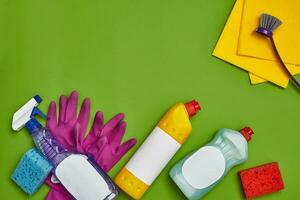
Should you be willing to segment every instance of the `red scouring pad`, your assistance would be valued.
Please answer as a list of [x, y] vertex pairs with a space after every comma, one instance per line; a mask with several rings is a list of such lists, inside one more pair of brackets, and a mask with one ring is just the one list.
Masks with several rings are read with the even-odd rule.
[[242, 185], [246, 198], [249, 199], [274, 192], [284, 189], [284, 184], [281, 175], [279, 167], [277, 162], [271, 162], [273, 163], [268, 163], [263, 165], [240, 171], [239, 174], [242, 184]]

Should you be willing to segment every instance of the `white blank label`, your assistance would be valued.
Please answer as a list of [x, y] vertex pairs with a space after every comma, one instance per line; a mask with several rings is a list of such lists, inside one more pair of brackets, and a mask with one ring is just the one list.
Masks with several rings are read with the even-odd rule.
[[100, 174], [97, 171], [88, 161], [83, 155], [73, 154], [68, 157], [61, 162], [56, 168], [55, 173], [57, 177], [61, 183], [68, 191], [74, 197], [78, 200], [100, 200], [104, 199], [111, 194], [107, 184]]
[[184, 177], [188, 183], [192, 186], [197, 189], [202, 189], [207, 187], [219, 180], [223, 174], [225, 170], [225, 159], [222, 153], [217, 147], [207, 146], [200, 149], [196, 152], [190, 157], [186, 160], [182, 167], [182, 172]]
[[162, 170], [177, 151], [181, 145], [169, 135], [162, 130], [158, 127], [156, 127], [144, 142], [127, 164], [126, 167], [129, 171], [141, 180], [148, 185], [150, 185], [160, 173]]

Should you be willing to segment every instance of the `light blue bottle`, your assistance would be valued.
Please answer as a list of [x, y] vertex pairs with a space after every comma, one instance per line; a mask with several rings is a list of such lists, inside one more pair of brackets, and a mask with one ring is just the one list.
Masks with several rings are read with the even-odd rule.
[[245, 127], [239, 132], [229, 129], [221, 129], [212, 141], [203, 147], [187, 156], [176, 164], [171, 170], [169, 174], [173, 180], [184, 194], [189, 200], [196, 200], [201, 198], [211, 190], [228, 172], [231, 168], [246, 161], [248, 157], [248, 146], [247, 142], [251, 139], [253, 132], [251, 128]]

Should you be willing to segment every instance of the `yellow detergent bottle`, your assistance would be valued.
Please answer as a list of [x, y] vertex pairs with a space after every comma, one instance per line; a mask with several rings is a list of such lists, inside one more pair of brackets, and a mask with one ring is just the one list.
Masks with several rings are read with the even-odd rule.
[[188, 137], [192, 131], [192, 127], [189, 118], [195, 115], [200, 108], [200, 106], [197, 101], [194, 100], [185, 104], [179, 103], [172, 107], [163, 117], [158, 124], [133, 156], [126, 165], [115, 178], [115, 183], [124, 191], [134, 199], [140, 199], [145, 192], [160, 173], [169, 161]]

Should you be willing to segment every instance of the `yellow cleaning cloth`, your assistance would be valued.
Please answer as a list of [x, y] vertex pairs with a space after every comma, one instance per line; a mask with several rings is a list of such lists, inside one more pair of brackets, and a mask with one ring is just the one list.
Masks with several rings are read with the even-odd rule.
[[[237, 0], [230, 16], [214, 50], [213, 55], [217, 57], [233, 64], [241, 68], [258, 76], [263, 79], [265, 79], [278, 85], [285, 88], [288, 84], [288, 77], [286, 76], [279, 63], [277, 62], [245, 56], [241, 56], [237, 55], [237, 50], [239, 41], [240, 27], [241, 20], [244, 0]], [[291, 73], [295, 74], [300, 73], [300, 67], [296, 67], [292, 65], [287, 65]]]
[[267, 38], [256, 34], [254, 30], [258, 27], [260, 15], [264, 13], [270, 14], [276, 17], [282, 21], [282, 25], [277, 28], [274, 32], [274, 39], [277, 47], [284, 61], [291, 64], [300, 65], [300, 58], [299, 54], [300, 50], [300, 15], [299, 11], [300, 5], [300, 0], [244, 0], [244, 8], [241, 26], [240, 41], [239, 40], [238, 54], [271, 60], [276, 60], [270, 42], [265, 39]]
[[253, 84], [253, 85], [266, 82], [266, 80], [250, 72], [249, 71], [249, 76], [251, 84]]

